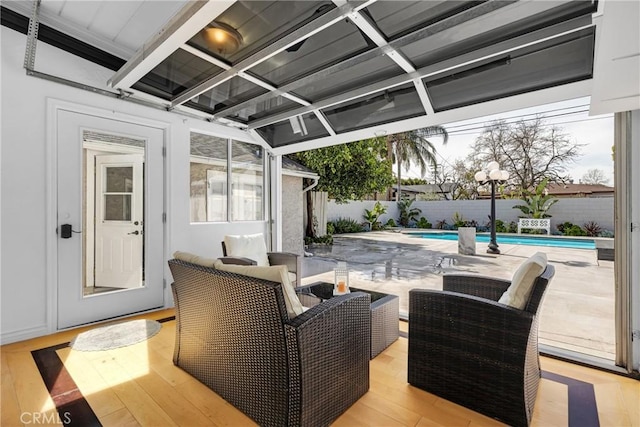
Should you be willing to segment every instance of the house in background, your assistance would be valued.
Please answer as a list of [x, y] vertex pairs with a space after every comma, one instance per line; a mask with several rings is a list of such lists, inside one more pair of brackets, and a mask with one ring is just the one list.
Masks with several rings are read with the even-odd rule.
[[614, 197], [615, 189], [612, 187], [600, 184], [576, 184], [570, 183], [568, 184], [550, 184], [547, 186], [548, 194], [552, 195], [559, 198], [570, 197], [586, 197], [590, 198], [601, 197]]
[[[2, 3], [1, 292], [1, 342], [6, 343], [43, 335], [78, 325], [173, 305], [166, 261], [176, 249], [212, 257], [221, 256], [220, 242], [226, 234], [264, 233], [272, 250], [283, 250], [291, 200], [284, 184], [290, 179], [282, 156], [290, 153], [575, 98], [590, 96], [590, 114], [616, 113], [616, 172], [618, 297], [619, 365], [639, 369], [640, 341], [630, 342], [631, 331], [640, 330], [639, 266], [629, 261], [640, 253], [640, 234], [631, 231], [640, 221], [640, 174], [631, 165], [640, 164], [640, 64], [639, 3], [626, 1], [415, 2], [375, 1], [137, 1], [7, 1]], [[132, 288], [85, 298], [80, 291], [85, 276], [98, 273], [113, 280], [134, 277]], [[192, 181], [192, 148], [198, 145], [194, 135], [205, 135], [227, 155], [214, 161]], [[95, 132], [137, 142], [105, 150], [88, 137]], [[95, 206], [94, 228], [84, 229], [91, 205]], [[86, 186], [85, 174], [96, 176], [92, 192]], [[198, 217], [208, 221], [193, 222], [192, 206], [198, 205]], [[93, 269], [85, 264], [88, 252], [94, 255]]]

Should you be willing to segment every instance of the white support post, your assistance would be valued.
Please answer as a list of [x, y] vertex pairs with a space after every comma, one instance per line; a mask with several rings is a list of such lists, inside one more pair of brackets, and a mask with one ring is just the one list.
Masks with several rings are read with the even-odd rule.
[[270, 224], [271, 230], [271, 251], [282, 251], [282, 155], [278, 155], [274, 156], [270, 156], [271, 167], [269, 168], [271, 176], [270, 195], [271, 205], [270, 203], [271, 210], [270, 214], [271, 218]]

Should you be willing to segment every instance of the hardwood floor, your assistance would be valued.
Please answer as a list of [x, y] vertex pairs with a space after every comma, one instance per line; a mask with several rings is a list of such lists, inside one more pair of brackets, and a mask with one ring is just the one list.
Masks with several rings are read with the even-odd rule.
[[[175, 321], [166, 321], [157, 335], [142, 343], [114, 350], [95, 352], [80, 352], [63, 345], [83, 330], [77, 329], [1, 347], [1, 426], [40, 425], [61, 425], [68, 421], [63, 410], [58, 414], [56, 408], [80, 404], [85, 398], [97, 419], [92, 423], [107, 426], [236, 426], [255, 425], [252, 421], [199, 382], [172, 364]], [[401, 338], [371, 362], [371, 383], [369, 392], [334, 422], [334, 426], [495, 426], [501, 423], [408, 385], [406, 379], [408, 339]], [[579, 425], [624, 426], [640, 426], [640, 382], [635, 380], [543, 357], [541, 363], [546, 375], [541, 381], [532, 426], [569, 426], [571, 387], [585, 387], [594, 392], [597, 416], [589, 420], [588, 409], [574, 407], [572, 424], [577, 425], [578, 416], [588, 417]], [[43, 376], [31, 352], [42, 349], [55, 353], [64, 366], [58, 362], [45, 367], [49, 372]], [[173, 315], [172, 309], [138, 317], [143, 318], [162, 319]], [[75, 425], [92, 425], [91, 420], [76, 420]], [[400, 322], [401, 330], [406, 330], [406, 323]]]

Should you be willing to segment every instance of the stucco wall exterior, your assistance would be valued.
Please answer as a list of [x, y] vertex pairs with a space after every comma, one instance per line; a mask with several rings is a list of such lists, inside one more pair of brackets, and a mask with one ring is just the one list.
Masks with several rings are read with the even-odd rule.
[[283, 251], [295, 253], [301, 255], [304, 253], [303, 206], [304, 195], [302, 192], [302, 178], [293, 176], [282, 175], [282, 182], [282, 247]]
[[[592, 221], [596, 222], [603, 230], [614, 230], [614, 198], [562, 198], [550, 208], [552, 231], [556, 231], [556, 225], [568, 221], [581, 226], [585, 223]], [[455, 213], [461, 214], [465, 220], [474, 220], [483, 225], [487, 223], [490, 210], [490, 200], [431, 201], [414, 202], [411, 206], [421, 209], [421, 215], [434, 224], [441, 220], [446, 220], [450, 224]], [[340, 218], [351, 218], [363, 223], [364, 209], [371, 209], [375, 201], [352, 202], [340, 205], [330, 200], [328, 210], [328, 221]], [[496, 203], [496, 218], [506, 222], [517, 221], [521, 211], [512, 207], [524, 203], [520, 200], [512, 199], [502, 200], [498, 199]], [[380, 202], [388, 207], [386, 214], [380, 217], [383, 224], [391, 217], [397, 222], [399, 215], [396, 202]]]

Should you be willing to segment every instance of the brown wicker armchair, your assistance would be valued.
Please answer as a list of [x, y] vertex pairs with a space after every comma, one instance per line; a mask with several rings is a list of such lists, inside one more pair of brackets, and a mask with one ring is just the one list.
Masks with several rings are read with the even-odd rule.
[[172, 288], [176, 310], [176, 335], [174, 363], [206, 385], [262, 426], [327, 426], [362, 396], [369, 388], [370, 320], [370, 298], [368, 294], [357, 292], [330, 299], [289, 320], [280, 284], [170, 259], [169, 264], [174, 280]]
[[553, 266], [548, 265], [535, 281], [524, 311], [497, 302], [509, 285], [510, 281], [480, 276], [451, 274], [443, 276], [443, 291], [425, 290], [411, 290], [409, 294], [409, 326], [408, 383], [471, 409], [515, 426], [525, 426], [530, 424], [540, 376], [540, 370], [538, 350], [538, 310], [548, 284], [554, 274]]

